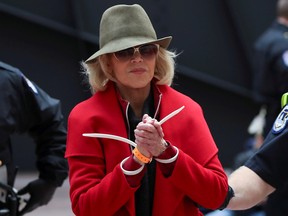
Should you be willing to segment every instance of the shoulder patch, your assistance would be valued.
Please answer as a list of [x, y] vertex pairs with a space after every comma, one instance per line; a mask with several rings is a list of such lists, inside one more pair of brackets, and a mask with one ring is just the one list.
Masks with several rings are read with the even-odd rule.
[[1, 61], [0, 62], [0, 69], [3, 70], [14, 72], [20, 74], [21, 74], [21, 71], [17, 68], [10, 65]]
[[277, 134], [283, 131], [286, 127], [288, 119], [288, 105], [286, 105], [282, 110], [276, 119], [273, 125], [272, 129], [272, 133]]
[[23, 76], [27, 84], [32, 90], [35, 94], [38, 94], [38, 90], [37, 89], [34, 85], [27, 77]]
[[288, 51], [285, 51], [282, 56], [283, 61], [286, 67], [288, 66]]

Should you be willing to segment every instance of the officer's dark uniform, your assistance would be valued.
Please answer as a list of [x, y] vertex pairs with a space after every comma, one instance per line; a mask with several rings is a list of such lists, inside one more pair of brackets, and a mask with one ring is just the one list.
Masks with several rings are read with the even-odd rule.
[[12, 187], [14, 180], [15, 165], [13, 162], [10, 139], [11, 134], [16, 133], [28, 133], [34, 140], [37, 145], [36, 149], [37, 159], [37, 168], [39, 171], [39, 179], [43, 179], [56, 187], [61, 186], [68, 174], [68, 166], [64, 155], [66, 147], [66, 128], [64, 124], [59, 100], [52, 98], [35, 84], [27, 79], [20, 70], [4, 63], [0, 61], [0, 166], [6, 166], [8, 171], [8, 182]]
[[[288, 124], [288, 104], [282, 110], [278, 116], [271, 130], [265, 140], [263, 144], [257, 153], [244, 164], [252, 170], [266, 182], [272, 186], [276, 188], [276, 190], [273, 194], [269, 195], [273, 197], [274, 193], [287, 193], [288, 181]], [[284, 201], [276, 203], [277, 208], [270, 209], [266, 210], [268, 215], [287, 216], [288, 212], [287, 208], [288, 202], [284, 199]], [[288, 195], [284, 194], [283, 198], [287, 197]]]
[[[276, 21], [259, 37], [254, 46], [255, 54], [254, 59], [255, 63], [254, 74], [254, 86], [255, 98], [257, 102], [262, 105], [266, 105], [267, 110], [266, 121], [263, 134], [265, 136], [269, 133], [274, 121], [281, 109], [279, 101], [281, 98], [282, 94], [288, 91], [288, 27]], [[267, 216], [274, 215], [280, 216], [283, 215], [288, 216], [284, 213], [280, 214], [275, 214], [275, 210], [284, 211], [288, 212], [288, 188], [285, 192], [284, 190], [279, 190], [271, 195], [265, 205]], [[270, 212], [274, 212], [271, 215]]]

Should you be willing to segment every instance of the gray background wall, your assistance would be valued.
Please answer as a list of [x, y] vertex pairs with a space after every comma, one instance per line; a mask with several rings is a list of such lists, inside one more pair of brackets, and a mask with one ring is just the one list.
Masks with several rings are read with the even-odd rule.
[[[218, 146], [220, 159], [225, 167], [231, 167], [234, 155], [243, 148], [243, 144], [248, 137], [247, 128], [254, 115], [258, 112], [258, 105], [253, 102], [251, 95], [251, 76], [252, 46], [254, 41], [274, 19], [276, 0], [194, 0], [189, 2], [182, 0], [175, 1], [159, 0], [127, 1], [64, 0], [60, 1], [56, 0], [45, 1], [33, 0], [20, 1], [16, 0], [0, 0], [0, 60], [4, 61], [20, 68], [29, 78], [37, 83], [52, 96], [61, 100], [65, 120], [74, 105], [90, 96], [88, 88], [83, 84], [80, 72], [80, 61], [85, 59], [98, 49], [98, 25], [103, 11], [109, 6], [120, 3], [139, 3], [145, 8], [150, 17], [159, 37], [172, 35], [173, 39], [170, 48], [182, 54], [178, 58], [176, 75], [174, 84], [175, 88], [191, 97], [201, 104], [208, 124]], [[13, 140], [15, 158], [22, 170], [34, 170], [34, 146], [32, 140], [24, 135], [14, 135]]]

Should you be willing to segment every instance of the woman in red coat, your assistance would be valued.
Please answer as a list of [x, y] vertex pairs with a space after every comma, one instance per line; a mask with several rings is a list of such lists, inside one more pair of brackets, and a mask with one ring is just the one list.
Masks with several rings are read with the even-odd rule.
[[[100, 25], [100, 49], [82, 64], [89, 80], [93, 96], [87, 100], [75, 106], [69, 115], [66, 157], [69, 163], [70, 193], [73, 212], [78, 216], [108, 216], [112, 215], [123, 216], [161, 215], [194, 216], [202, 215], [198, 208], [200, 206], [211, 209], [216, 209], [224, 202], [228, 189], [227, 179], [218, 157], [218, 151], [203, 115], [201, 107], [193, 100], [170, 87], [174, 74], [174, 58], [176, 54], [167, 50], [171, 37], [158, 39], [149, 18], [143, 8], [138, 5], [116, 5], [105, 11], [102, 17]], [[135, 141], [135, 145], [129, 145], [125, 142], [109, 138], [96, 138], [84, 136], [86, 133], [109, 134]], [[176, 115], [164, 123], [160, 122], [164, 117], [182, 106], [186, 107]]]

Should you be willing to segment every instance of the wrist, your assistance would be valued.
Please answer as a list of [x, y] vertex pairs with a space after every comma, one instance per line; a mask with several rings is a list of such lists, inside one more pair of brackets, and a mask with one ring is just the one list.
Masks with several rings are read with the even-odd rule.
[[130, 176], [139, 174], [144, 168], [145, 167], [144, 164], [140, 166], [141, 167], [137, 169], [132, 171], [124, 169], [124, 167], [123, 167], [125, 163], [129, 158], [128, 156], [127, 158], [123, 159], [121, 163], [120, 162], [120, 167], [124, 174]]
[[150, 163], [152, 160], [152, 158], [149, 158], [144, 155], [139, 151], [137, 147], [135, 147], [133, 151], [132, 151], [134, 155], [135, 158], [141, 162], [145, 164], [148, 163]]
[[[161, 154], [161, 156], [154, 159], [158, 162], [163, 163], [165, 164], [174, 162], [178, 158], [179, 150], [176, 146], [171, 146], [170, 144], [168, 148], [167, 146], [167, 152], [166, 150], [164, 154]], [[166, 157], [169, 156], [169, 158]]]
[[146, 164], [141, 161], [133, 154], [133, 157], [134, 161], [141, 165], [145, 165]]
[[232, 187], [228, 186], [228, 191], [226, 197], [224, 201], [220, 207], [217, 209], [221, 210], [225, 209], [228, 205], [230, 201], [235, 195], [234, 196], [234, 191]]
[[164, 153], [169, 146], [169, 144], [163, 139], [162, 138], [161, 145], [162, 147], [161, 152], [155, 157], [157, 158]]

